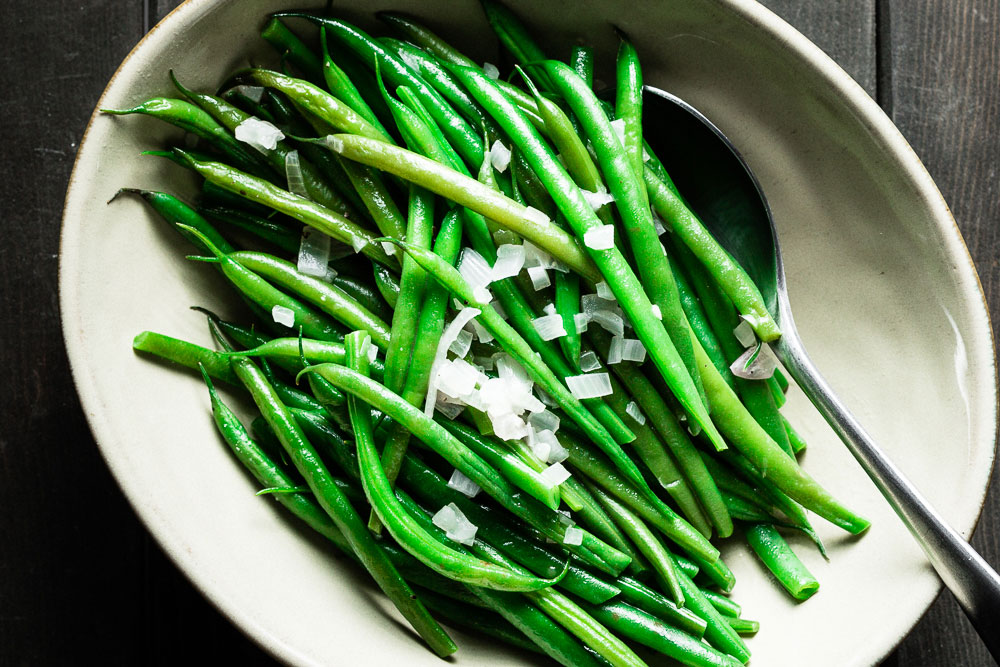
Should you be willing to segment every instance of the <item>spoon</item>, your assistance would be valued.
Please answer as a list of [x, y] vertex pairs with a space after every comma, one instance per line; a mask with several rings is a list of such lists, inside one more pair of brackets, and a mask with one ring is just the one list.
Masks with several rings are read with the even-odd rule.
[[783, 333], [779, 340], [770, 344], [779, 360], [846, 445], [926, 553], [931, 564], [965, 612], [996, 661], [1000, 661], [1000, 576], [931, 506], [882, 451], [828, 385], [810, 359], [795, 327], [787, 292], [780, 247], [769, 206], [755, 176], [727, 137], [702, 114], [679, 98], [646, 85], [643, 98], [644, 116], [657, 122], [644, 124], [645, 138], [655, 150], [683, 196], [720, 243], [739, 261], [760, 289], [768, 309]]

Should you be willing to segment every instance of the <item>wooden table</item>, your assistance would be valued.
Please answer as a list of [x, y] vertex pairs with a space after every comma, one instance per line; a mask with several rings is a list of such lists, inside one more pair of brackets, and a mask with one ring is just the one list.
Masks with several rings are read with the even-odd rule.
[[[0, 665], [79, 664], [99, 659], [108, 664], [175, 664], [183, 661], [270, 665], [274, 662], [213, 609], [163, 555], [126, 503], [98, 453], [79, 406], [63, 348], [57, 301], [58, 240], [62, 201], [76, 149], [97, 97], [124, 55], [177, 0], [81, 0], [77, 2], [5, 0], [0, 28], [4, 45], [0, 81], [5, 163], [0, 180], [0, 297], [2, 304], [0, 367], [4, 369], [0, 415]], [[1000, 4], [995, 0], [767, 0], [767, 5], [823, 48], [879, 102], [921, 157], [950, 204], [978, 268], [994, 319], [1000, 314], [1000, 227], [998, 223], [1000, 132]], [[945, 593], [884, 665], [915, 667], [994, 664], [950, 596]], [[973, 543], [994, 566], [1000, 565], [1000, 497], [995, 479]]]

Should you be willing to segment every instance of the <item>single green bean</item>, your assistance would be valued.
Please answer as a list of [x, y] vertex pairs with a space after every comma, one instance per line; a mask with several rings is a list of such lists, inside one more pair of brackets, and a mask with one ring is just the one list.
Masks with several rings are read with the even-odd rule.
[[813, 575], [809, 572], [773, 525], [757, 524], [747, 528], [746, 539], [753, 551], [792, 597], [801, 601], [809, 598], [819, 590], [819, 584]]

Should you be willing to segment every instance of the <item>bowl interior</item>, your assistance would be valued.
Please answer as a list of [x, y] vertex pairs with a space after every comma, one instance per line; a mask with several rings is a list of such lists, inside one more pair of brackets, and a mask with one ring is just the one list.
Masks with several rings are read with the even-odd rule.
[[[738, 1], [636, 0], [621, 8], [595, 0], [512, 3], [559, 58], [575, 43], [589, 43], [598, 49], [598, 77], [609, 82], [616, 44], [611, 22], [630, 34], [642, 55], [646, 82], [674, 93], [698, 107], [732, 139], [757, 174], [779, 226], [796, 320], [809, 350], [834, 387], [904, 471], [954, 525], [968, 535], [978, 514], [992, 462], [996, 423], [993, 347], [986, 312], [973, 267], [948, 210], [918, 161], [873, 102], [817, 49], [763, 8]], [[193, 192], [193, 180], [167, 161], [138, 155], [180, 135], [153, 119], [96, 117], [81, 147], [65, 208], [60, 280], [64, 333], [81, 399], [98, 442], [123, 490], [161, 544], [204, 593], [252, 637], [293, 664], [437, 664], [375, 590], [327, 546], [282, 514], [275, 505], [254, 496], [255, 483], [236, 466], [213, 432], [205, 389], [198, 380], [132, 354], [131, 338], [144, 329], [210, 344], [203, 318], [187, 308], [196, 304], [231, 313], [233, 299], [210, 266], [185, 262], [186, 247], [137, 201], [121, 199], [105, 204], [121, 186]], [[866, 665], [886, 654], [928, 606], [939, 586], [920, 552], [858, 467], [804, 398], [793, 389], [785, 412], [810, 444], [803, 463], [827, 487], [875, 522], [863, 539], [852, 539], [817, 518], [816, 526], [831, 550], [828, 563], [798, 537], [790, 542], [823, 585], [819, 594], [801, 606], [791, 602], [741, 546], [727, 545], [724, 553], [739, 579], [733, 594], [763, 629], [750, 643], [756, 665], [796, 665], [803, 649], [816, 665]], [[283, 7], [274, 0], [219, 2], [190, 0], [146, 37], [111, 82], [99, 106], [125, 108], [156, 94], [169, 94], [168, 67], [189, 87], [213, 90], [230, 71], [249, 62], [276, 62], [258, 34], [267, 12]], [[381, 33], [370, 16], [378, 8], [410, 11], [479, 60], [501, 61], [476, 2], [357, 3], [337, 13]], [[462, 664], [530, 664], [526, 655], [460, 635]]]

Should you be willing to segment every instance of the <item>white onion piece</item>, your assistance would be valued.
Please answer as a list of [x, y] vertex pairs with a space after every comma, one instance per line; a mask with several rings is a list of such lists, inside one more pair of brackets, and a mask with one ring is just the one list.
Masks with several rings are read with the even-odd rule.
[[535, 267], [552, 268], [553, 261], [550, 254], [529, 241], [525, 240], [522, 245], [525, 255], [525, 261], [524, 266], [527, 268]]
[[277, 148], [277, 143], [285, 138], [283, 132], [272, 124], [254, 117], [249, 117], [235, 128], [234, 133], [236, 139], [249, 145], [264, 154]]
[[662, 321], [662, 313], [658, 305], [652, 303], [651, 308], [651, 312], [655, 318]]
[[484, 286], [482, 286], [473, 288], [473, 298], [476, 303], [485, 306], [492, 302], [493, 298], [491, 291]]
[[483, 67], [483, 71], [489, 79], [497, 80], [499, 77], [499, 69], [493, 64], [488, 62], [484, 62]]
[[625, 143], [625, 123], [623, 119], [620, 118], [610, 122], [610, 124], [616, 135], [621, 142], [623, 147]]
[[448, 482], [448, 487], [457, 491], [470, 498], [474, 498], [481, 490], [477, 484], [467, 477], [459, 470], [455, 468]]
[[441, 364], [435, 380], [438, 391], [453, 399], [458, 399], [473, 391], [479, 381], [480, 373], [475, 367], [462, 359], [455, 359]]
[[556, 414], [546, 409], [533, 413], [529, 416], [528, 421], [531, 426], [538, 430], [548, 430], [554, 433], [559, 430], [560, 419]]
[[596, 292], [598, 297], [604, 300], [611, 301], [616, 301], [616, 298], [606, 281], [602, 281], [596, 284]]
[[557, 311], [553, 303], [549, 303], [542, 307], [543, 311], [546, 315], [555, 315]]
[[496, 359], [497, 370], [499, 378], [516, 383], [516, 385], [530, 392], [533, 382], [525, 369], [508, 354], [504, 354]]
[[617, 335], [613, 337], [609, 347], [607, 358], [607, 364], [610, 365], [619, 364], [623, 359], [623, 344], [624, 338]]
[[568, 526], [565, 532], [563, 540], [563, 544], [568, 545], [581, 545], [583, 540], [584, 533], [581, 528], [574, 526]]
[[525, 264], [525, 259], [526, 255], [524, 246], [513, 244], [502, 244], [497, 249], [497, 259], [492, 269], [491, 278], [494, 281], [517, 276]]
[[750, 359], [755, 355], [756, 347], [747, 350], [730, 366], [730, 370], [738, 377], [750, 380], [763, 380], [771, 377], [777, 365], [777, 360], [767, 343], [760, 343], [760, 349], [752, 363]]
[[523, 419], [512, 413], [508, 413], [496, 419], [491, 420], [495, 435], [499, 438], [506, 441], [518, 440], [524, 437], [528, 434], [529, 430]]
[[550, 450], [549, 455], [546, 461], [550, 463], [560, 463], [568, 459], [570, 453], [554, 437], [550, 443]]
[[533, 287], [536, 292], [551, 285], [551, 281], [547, 270], [543, 267], [538, 266], [534, 267], [529, 267], [527, 271]]
[[502, 173], [506, 171], [511, 161], [511, 152], [500, 140], [496, 140], [490, 148], [490, 160], [492, 165], [497, 171]]
[[513, 413], [513, 408], [511, 404], [511, 395], [521, 389], [511, 385], [510, 381], [499, 378], [490, 378], [480, 386], [479, 395], [485, 410], [491, 418]]
[[610, 378], [607, 373], [592, 373], [583, 375], [569, 376], [566, 377], [566, 382], [569, 389], [573, 396], [580, 400], [604, 396], [612, 393]]
[[666, 232], [667, 230], [663, 223], [663, 220], [654, 212], [656, 211], [651, 210], [654, 226], [657, 236], [660, 236]]
[[[297, 261], [297, 269], [300, 273], [316, 277], [326, 278], [330, 270], [328, 264], [330, 260], [331, 238], [327, 235], [311, 227], [305, 226], [302, 233]], [[334, 277], [337, 272], [333, 272]]]
[[453, 402], [449, 400], [442, 394], [438, 394], [435, 406], [436, 410], [450, 420], [456, 419], [462, 412], [465, 406], [459, 402]]
[[667, 254], [668, 254], [664, 244], [661, 241], [660, 245], [662, 253], [663, 256], [667, 256]]
[[342, 139], [333, 134], [329, 134], [323, 140], [323, 142], [330, 151], [340, 154], [344, 149], [344, 144]]
[[645, 424], [646, 418], [635, 401], [630, 401], [626, 407], [626, 413], [634, 419], [639, 425]]
[[519, 400], [516, 400], [515, 407], [526, 410], [530, 413], [540, 412], [545, 410], [545, 405], [529, 391], [520, 394]]
[[482, 370], [493, 370], [495, 367], [495, 362], [494, 357], [482, 357], [476, 356], [473, 360], [478, 367]]
[[584, 198], [593, 210], [596, 211], [608, 204], [614, 201], [614, 197], [606, 192], [594, 192], [587, 190], [581, 189], [581, 192]]
[[447, 353], [452, 344], [468, 322], [480, 314], [480, 310], [473, 308], [465, 308], [457, 313], [455, 317], [444, 330], [440, 339], [431, 368], [430, 376], [432, 380], [429, 384], [424, 407], [424, 412], [428, 417], [433, 416], [434, 407], [436, 403], [437, 391], [433, 378], [435, 378], [441, 365], [445, 361]]
[[741, 320], [740, 324], [734, 328], [733, 333], [741, 345], [745, 348], [754, 346], [756, 343], [756, 336], [749, 322], [745, 320]]
[[554, 463], [541, 472], [540, 475], [543, 479], [555, 486], [561, 484], [571, 477], [571, 473], [560, 463]]
[[290, 328], [294, 326], [295, 320], [295, 316], [294, 311], [289, 308], [279, 305], [275, 305], [272, 309], [272, 317], [275, 322]]
[[647, 352], [641, 341], [634, 339], [624, 339], [622, 345], [622, 360], [641, 363], [645, 360]]
[[465, 357], [468, 353], [471, 347], [472, 339], [473, 338], [472, 333], [466, 330], [461, 330], [456, 334], [455, 339], [447, 349], [458, 357]]
[[624, 336], [624, 320], [621, 315], [610, 311], [605, 311], [601, 310], [593, 313], [590, 317], [591, 320], [599, 325], [614, 336]]
[[539, 388], [535, 388], [535, 391], [540, 402], [546, 406], [550, 408], [554, 408], [559, 407], [558, 402], [553, 399], [548, 393], [543, 390]]
[[589, 372], [600, 368], [601, 364], [595, 352], [591, 351], [587, 351], [582, 353], [579, 360], [580, 369], [585, 372]]
[[242, 95], [248, 99], [256, 103], [260, 103], [266, 88], [259, 86], [243, 85], [239, 85], [232, 88], [231, 91], [234, 91]]
[[652, 157], [646, 150], [644, 147], [642, 152], [643, 158], [643, 162], [648, 162]]
[[567, 510], [556, 510], [558, 517], [559, 522], [567, 526], [574, 526], [576, 522], [572, 518], [571, 513]]
[[547, 462], [551, 452], [551, 447], [548, 442], [531, 439], [529, 435], [529, 444], [532, 454], [542, 462]]
[[458, 262], [458, 271], [474, 291], [476, 287], [485, 287], [492, 282], [492, 268], [488, 263], [478, 252], [471, 248], [464, 248]]
[[588, 248], [595, 250], [608, 250], [614, 248], [614, 227], [611, 225], [600, 225], [587, 230], [584, 234], [584, 245]]
[[393, 243], [387, 242], [380, 242], [380, 244], [387, 256], [391, 256], [395, 255], [397, 251], [397, 247]]
[[529, 205], [526, 209], [526, 218], [530, 221], [542, 226], [550, 224], [552, 221], [545, 213]]
[[369, 362], [374, 362], [378, 355], [378, 348], [371, 342], [370, 338], [366, 338], [366, 342], [368, 343], [368, 347], [365, 349]]
[[477, 339], [482, 343], [488, 343], [494, 340], [494, 336], [483, 326], [476, 319], [471, 322], [472, 327]]
[[292, 150], [285, 154], [285, 167], [286, 179], [289, 191], [304, 198], [310, 198], [305, 183], [301, 166], [300, 156], [297, 150]]
[[553, 340], [557, 338], [566, 336], [567, 332], [564, 326], [562, 315], [557, 314], [553, 314], [533, 319], [532, 324], [542, 340]]
[[358, 235], [351, 236], [351, 245], [355, 253], [360, 253], [369, 243], [367, 239]]
[[582, 333], [587, 331], [590, 320], [590, 316], [586, 313], [576, 313], [574, 316], [574, 323], [577, 334]]
[[435, 514], [431, 519], [434, 524], [446, 532], [448, 538], [469, 546], [474, 545], [477, 526], [471, 523], [454, 503], [449, 503]]

